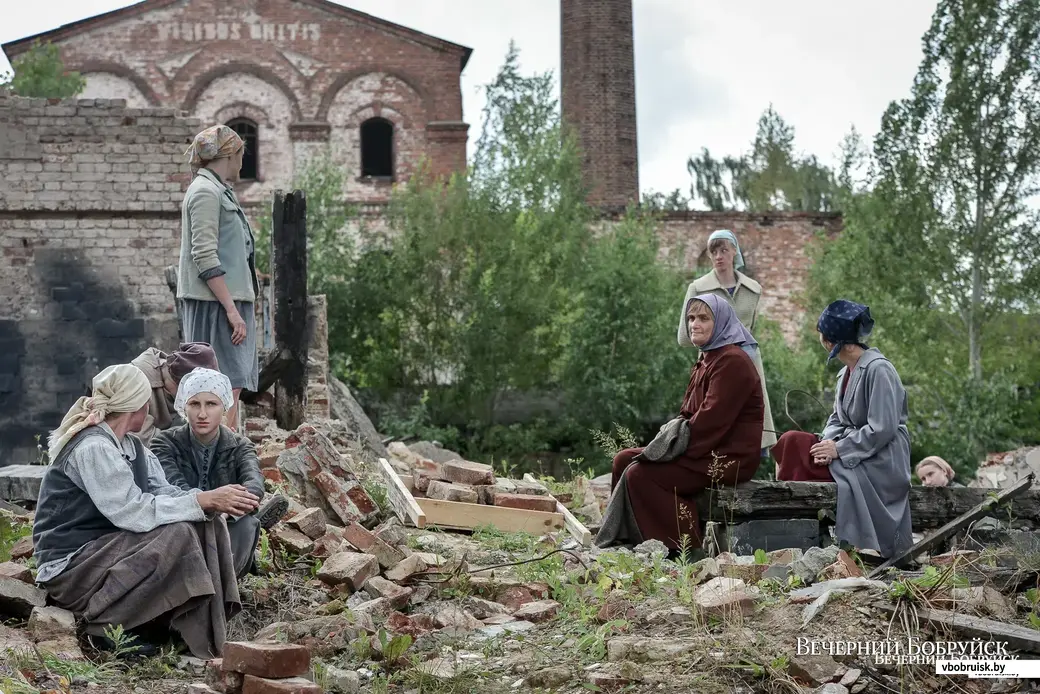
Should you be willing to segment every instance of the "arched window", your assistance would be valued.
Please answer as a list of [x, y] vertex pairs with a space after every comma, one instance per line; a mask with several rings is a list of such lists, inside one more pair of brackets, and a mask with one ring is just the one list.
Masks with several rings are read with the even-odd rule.
[[368, 177], [393, 178], [393, 143], [394, 127], [392, 123], [385, 119], [376, 117], [364, 121], [360, 127], [361, 153], [361, 176]]
[[242, 167], [239, 176], [240, 180], [249, 181], [258, 179], [258, 153], [258, 129], [256, 123], [248, 119], [238, 118], [230, 121], [226, 124], [241, 137], [245, 144]]

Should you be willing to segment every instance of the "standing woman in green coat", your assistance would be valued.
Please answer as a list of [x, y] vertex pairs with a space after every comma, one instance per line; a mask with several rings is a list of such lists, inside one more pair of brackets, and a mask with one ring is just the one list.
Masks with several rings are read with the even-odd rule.
[[[709, 237], [708, 252], [712, 260], [713, 270], [690, 284], [683, 302], [683, 311], [693, 297], [703, 294], [715, 294], [732, 305], [740, 321], [750, 333], [754, 331], [762, 289], [760, 284], [738, 271], [745, 265], [736, 236], [730, 230], [717, 230]], [[777, 442], [768, 395], [762, 359], [757, 345], [745, 349], [752, 359], [761, 380], [765, 410], [761, 445], [763, 457], [768, 456], [768, 450]], [[680, 318], [677, 338], [680, 345], [693, 347], [685, 327], [685, 313]]]

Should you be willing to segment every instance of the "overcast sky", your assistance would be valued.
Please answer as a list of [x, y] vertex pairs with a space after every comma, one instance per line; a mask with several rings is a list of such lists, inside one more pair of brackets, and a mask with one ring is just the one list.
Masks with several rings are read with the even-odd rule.
[[[771, 103], [796, 129], [796, 146], [833, 163], [840, 139], [853, 124], [868, 139], [875, 134], [883, 111], [890, 101], [907, 95], [920, 58], [920, 41], [936, 5], [935, 0], [875, 0], [871, 2], [834, 2], [830, 0], [739, 0], [634, 0], [640, 178], [641, 189], [663, 191], [690, 187], [685, 165], [687, 156], [705, 146], [717, 154], [737, 154], [747, 149], [760, 113]], [[476, 140], [483, 101], [480, 86], [493, 79], [512, 39], [517, 42], [525, 71], [559, 71], [559, 0], [339, 0], [343, 4], [475, 49], [462, 78], [465, 119], [472, 124], [470, 144]], [[0, 33], [1, 43], [134, 3], [117, 0], [8, 0]], [[7, 59], [0, 59], [0, 70], [8, 70]]]

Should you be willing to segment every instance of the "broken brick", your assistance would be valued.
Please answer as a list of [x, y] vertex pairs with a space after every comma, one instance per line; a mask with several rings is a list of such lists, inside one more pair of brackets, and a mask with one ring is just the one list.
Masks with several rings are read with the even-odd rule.
[[364, 590], [373, 598], [386, 598], [394, 608], [398, 609], [404, 607], [408, 603], [413, 591], [409, 588], [400, 586], [380, 576], [373, 576], [365, 582]]
[[205, 672], [205, 681], [207, 685], [220, 694], [240, 694], [243, 682], [243, 675], [240, 673], [223, 670], [222, 666], [223, 658], [216, 658], [207, 662]]
[[383, 569], [391, 569], [403, 560], [405, 556], [401, 550], [386, 543], [373, 533], [357, 523], [349, 523], [342, 529], [343, 537], [352, 545], [361, 551], [375, 556]]
[[324, 512], [319, 508], [310, 508], [305, 511], [297, 515], [286, 521], [286, 524], [313, 540], [316, 540], [321, 537], [326, 533], [326, 520]]
[[33, 555], [34, 549], [33, 539], [30, 534], [18, 540], [11, 548], [9, 552], [12, 559], [16, 560], [27, 559]]
[[34, 583], [32, 572], [27, 566], [11, 562], [0, 563], [0, 576], [15, 579], [30, 584]]
[[315, 546], [313, 540], [297, 530], [278, 524], [269, 533], [272, 542], [278, 546], [293, 554], [300, 555], [308, 554], [313, 551]]
[[222, 654], [221, 670], [269, 678], [282, 678], [298, 676], [308, 672], [310, 667], [310, 653], [306, 648], [298, 645], [290, 644], [243, 642], [226, 642]]
[[436, 627], [431, 616], [429, 615], [420, 614], [409, 616], [399, 612], [393, 612], [388, 617], [386, 623], [386, 627], [392, 632], [396, 634], [407, 634], [415, 638], [435, 629]]
[[246, 675], [244, 679], [242, 694], [324, 694], [317, 684], [300, 677], [285, 679], [270, 679], [258, 677], [251, 675]]
[[428, 567], [425, 561], [417, 553], [406, 557], [398, 564], [385, 572], [386, 579], [399, 583], [407, 580], [412, 576], [426, 571]]
[[534, 511], [555, 512], [557, 503], [556, 499], [550, 496], [540, 496], [521, 494], [510, 494], [496, 493], [494, 497], [494, 506], [522, 509]]
[[284, 482], [284, 478], [280, 470], [276, 467], [272, 468], [262, 468], [261, 471], [262, 476], [267, 480], [273, 483], [280, 483]]
[[413, 476], [413, 486], [415, 491], [426, 493], [433, 478], [424, 472], [418, 471]]
[[513, 612], [513, 617], [519, 620], [524, 620], [536, 623], [548, 620], [556, 616], [561, 606], [558, 602], [551, 600], [542, 600], [524, 604], [518, 609]]
[[317, 573], [318, 578], [330, 585], [346, 585], [353, 593], [361, 589], [367, 580], [378, 574], [378, 561], [373, 555], [346, 551], [340, 551], [328, 558]]
[[821, 582], [827, 580], [860, 577], [864, 575], [862, 570], [850, 556], [844, 550], [840, 550], [836, 561], [823, 569], [819, 574], [817, 580]]
[[476, 504], [480, 502], [475, 488], [457, 484], [438, 481], [431, 481], [426, 492], [428, 498], [455, 502]]
[[312, 555], [319, 558], [326, 558], [339, 551], [345, 541], [336, 533], [332, 533], [328, 532], [315, 541]]
[[391, 519], [382, 523], [371, 531], [375, 536], [392, 546], [404, 545], [407, 539], [407, 534], [405, 530], [395, 518]]
[[341, 480], [323, 469], [311, 479], [331, 508], [343, 523], [362, 522], [375, 518], [379, 511], [378, 507], [357, 480]]
[[490, 465], [461, 460], [455, 460], [441, 464], [441, 479], [454, 483], [472, 485], [493, 485], [495, 481], [493, 469]]

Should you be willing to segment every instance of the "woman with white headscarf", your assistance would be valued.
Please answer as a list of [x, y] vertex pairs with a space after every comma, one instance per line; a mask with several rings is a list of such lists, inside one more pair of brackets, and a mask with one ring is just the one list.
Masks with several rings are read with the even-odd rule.
[[[687, 337], [685, 309], [690, 300], [699, 294], [714, 294], [729, 303], [733, 308], [739, 320], [749, 332], [754, 333], [762, 287], [759, 283], [739, 271], [745, 264], [736, 236], [730, 230], [717, 230], [710, 235], [707, 250], [712, 260], [712, 270], [690, 284], [683, 302], [677, 337], [680, 345], [690, 347], [694, 346]], [[760, 350], [757, 344], [748, 351], [759, 374], [764, 398], [765, 414], [761, 446], [763, 458], [768, 455], [768, 450], [777, 442]]]
[[257, 390], [259, 372], [254, 305], [259, 290], [254, 261], [254, 236], [245, 214], [231, 186], [238, 178], [245, 146], [244, 141], [227, 125], [217, 125], [200, 132], [187, 151], [192, 178], [182, 204], [182, 225], [177, 294], [181, 307], [183, 333], [186, 342], [204, 342], [212, 346], [220, 369], [232, 382], [233, 402], [227, 413], [228, 425], [237, 430], [238, 400], [241, 389]]
[[119, 625], [138, 636], [142, 653], [154, 650], [153, 640], [137, 629], [154, 628], [177, 631], [195, 657], [207, 659], [219, 656], [226, 638], [226, 623], [241, 607], [234, 573], [229, 537], [222, 513], [244, 513], [256, 507], [256, 497], [240, 487], [229, 486], [207, 492], [182, 490], [169, 484], [158, 461], [135, 435], [147, 418], [152, 389], [146, 376], [134, 365], [125, 364], [108, 367], [93, 379], [91, 396], [79, 398], [49, 439], [50, 464], [44, 476], [34, 521], [33, 538], [38, 569], [37, 578], [55, 604], [74, 613], [84, 624], [94, 647], [112, 649], [115, 645], [104, 636], [107, 627]]
[[[161, 432], [153, 439], [151, 447], [163, 468], [170, 483], [184, 490], [200, 489], [204, 491], [230, 485], [242, 486], [258, 499], [264, 498], [264, 481], [254, 446], [250, 440], [235, 433], [221, 423], [233, 400], [231, 383], [225, 374], [206, 368], [196, 368], [182, 379], [178, 388], [175, 409], [188, 423]], [[231, 515], [227, 518], [236, 573], [239, 578], [251, 569], [261, 528], [271, 528], [288, 511], [288, 499], [275, 494], [254, 513]]]

